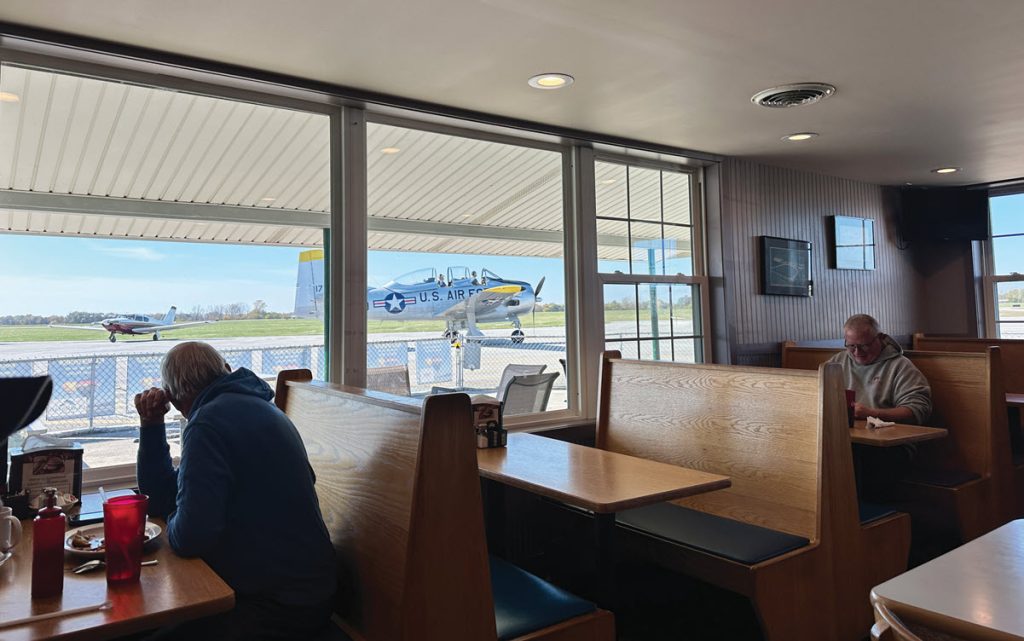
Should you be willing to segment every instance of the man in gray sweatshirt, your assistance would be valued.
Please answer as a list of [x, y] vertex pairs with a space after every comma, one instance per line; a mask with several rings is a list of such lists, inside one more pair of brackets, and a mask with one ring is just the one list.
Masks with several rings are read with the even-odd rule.
[[[862, 419], [872, 416], [899, 423], [920, 424], [927, 420], [931, 412], [930, 386], [924, 376], [903, 353], [899, 344], [888, 336], [880, 332], [877, 321], [869, 315], [860, 314], [849, 317], [844, 326], [846, 350], [832, 357], [830, 361], [841, 365], [844, 371], [846, 388], [855, 391], [855, 418]], [[892, 486], [906, 473], [915, 453], [913, 445], [889, 448], [879, 448], [854, 444], [853, 449], [856, 466], [858, 496], [863, 499], [886, 501], [890, 496]]]
[[841, 365], [844, 371], [846, 388], [854, 390], [856, 395], [855, 418], [862, 419], [873, 416], [889, 421], [912, 424], [921, 424], [927, 420], [931, 412], [930, 386], [925, 378], [909, 359], [905, 357], [899, 344], [888, 336], [880, 332], [877, 321], [869, 315], [860, 314], [849, 317], [844, 326], [846, 350], [833, 356], [830, 361]]

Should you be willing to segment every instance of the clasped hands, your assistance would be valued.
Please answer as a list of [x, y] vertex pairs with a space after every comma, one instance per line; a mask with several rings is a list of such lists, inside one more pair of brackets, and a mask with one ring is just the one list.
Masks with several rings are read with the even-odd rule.
[[163, 424], [163, 418], [170, 410], [170, 399], [163, 389], [153, 387], [135, 395], [134, 402], [142, 425], [157, 423]]

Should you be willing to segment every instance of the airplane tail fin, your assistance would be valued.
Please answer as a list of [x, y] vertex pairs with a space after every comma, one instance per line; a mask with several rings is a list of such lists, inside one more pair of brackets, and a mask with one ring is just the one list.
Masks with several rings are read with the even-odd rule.
[[322, 319], [324, 315], [323, 300], [323, 285], [324, 255], [322, 249], [305, 250], [299, 254], [299, 262], [297, 276], [294, 309], [293, 316], [301, 318], [313, 318]]
[[171, 306], [164, 318], [163, 321], [164, 324], [172, 324], [174, 321], [176, 313], [176, 306]]

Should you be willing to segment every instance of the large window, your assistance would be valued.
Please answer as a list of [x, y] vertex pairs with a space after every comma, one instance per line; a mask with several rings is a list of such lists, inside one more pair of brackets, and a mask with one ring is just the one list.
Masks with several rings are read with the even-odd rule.
[[992, 299], [989, 309], [988, 333], [994, 337], [1024, 339], [1024, 193], [992, 197], [990, 201], [992, 240], [988, 243], [986, 289]]
[[[512, 375], [546, 374], [548, 379], [535, 388], [541, 399], [532, 409], [565, 410], [569, 405], [566, 381], [566, 312], [564, 247], [563, 150], [425, 130], [372, 121], [367, 128], [368, 271], [367, 294], [367, 387], [407, 395], [421, 395], [436, 391], [455, 390], [504, 396]], [[526, 408], [506, 403], [505, 416], [525, 413]]]
[[706, 289], [694, 206], [695, 180], [693, 174], [672, 166], [640, 166], [602, 159], [595, 164], [595, 186], [599, 269], [603, 290], [605, 339], [606, 348], [620, 350], [625, 358], [695, 362], [704, 362], [706, 345], [701, 313]]
[[[40, 420], [14, 437], [14, 448], [33, 433], [81, 444], [89, 471], [135, 463], [139, 425], [132, 398], [138, 391], [161, 385], [159, 363], [172, 345], [195, 338], [218, 347], [233, 367], [247, 367], [272, 384], [279, 370], [304, 366], [325, 377], [323, 245], [330, 201], [329, 116], [270, 105], [4, 64], [0, 69], [0, 343], [0, 376], [49, 374], [54, 380], [54, 396]], [[173, 409], [168, 418], [172, 452], [178, 452], [180, 420]]]

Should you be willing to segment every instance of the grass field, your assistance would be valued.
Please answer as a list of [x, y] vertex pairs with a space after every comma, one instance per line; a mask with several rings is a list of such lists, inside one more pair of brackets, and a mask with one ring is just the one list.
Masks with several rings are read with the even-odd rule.
[[[165, 336], [180, 339], [201, 339], [276, 336], [296, 336], [319, 335], [323, 334], [323, 325], [321, 321], [306, 319], [275, 319], [271, 320], [243, 320], [223, 321], [166, 332]], [[91, 331], [48, 327], [44, 325], [0, 326], [0, 342], [57, 341], [108, 341], [108, 334], [103, 331]], [[368, 324], [368, 333], [373, 334], [386, 334], [412, 332], [443, 332], [445, 325], [442, 321], [373, 321]], [[530, 328], [561, 327], [565, 324], [565, 312], [538, 312], [522, 317], [523, 327], [529, 335]], [[609, 322], [633, 320], [634, 316], [633, 310], [606, 310], [604, 317]], [[513, 330], [511, 324], [507, 322], [478, 324], [481, 329]], [[118, 335], [118, 340], [146, 341], [151, 339], [151, 335], [135, 336]], [[689, 319], [689, 310], [685, 310], [684, 319]], [[667, 314], [662, 317], [662, 321], [667, 320]], [[644, 320], [647, 310], [643, 310]]]

